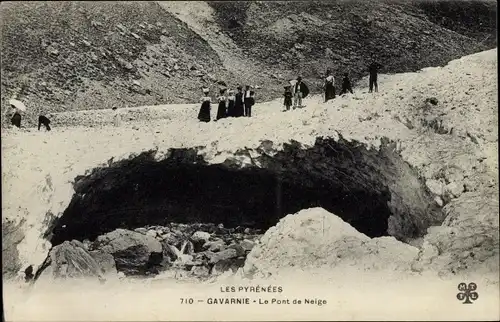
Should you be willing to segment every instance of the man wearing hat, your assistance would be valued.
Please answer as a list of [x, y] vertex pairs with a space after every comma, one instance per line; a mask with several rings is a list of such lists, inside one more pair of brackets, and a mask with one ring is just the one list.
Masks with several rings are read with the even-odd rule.
[[253, 100], [253, 93], [250, 89], [250, 86], [248, 85], [245, 86], [244, 97], [245, 115], [245, 116], [250, 117], [251, 117], [251, 109], [254, 103]]
[[302, 78], [299, 76], [294, 86], [294, 109], [297, 107], [302, 107], [302, 99], [306, 97], [309, 93], [309, 90], [307, 86], [302, 82]]

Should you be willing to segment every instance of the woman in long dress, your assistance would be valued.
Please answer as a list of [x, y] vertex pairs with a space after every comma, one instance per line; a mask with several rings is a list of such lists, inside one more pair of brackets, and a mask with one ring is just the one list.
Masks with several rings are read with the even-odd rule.
[[22, 119], [20, 111], [16, 108], [14, 106], [13, 115], [11, 119], [11, 124], [16, 127], [19, 128], [21, 127], [21, 119]]
[[238, 92], [235, 96], [235, 104], [234, 111], [235, 117], [239, 117], [244, 116], [244, 105], [242, 87], [240, 86], [238, 86]]
[[284, 103], [285, 111], [288, 111], [292, 105], [292, 101], [293, 95], [292, 90], [292, 86], [285, 86], [285, 91], [283, 95], [284, 97]]
[[230, 90], [228, 91], [227, 104], [227, 116], [230, 117], [234, 117], [235, 115], [235, 101], [234, 90]]
[[328, 71], [327, 69], [327, 76], [325, 79], [325, 102], [328, 102], [330, 99], [334, 99], [336, 97], [335, 88], [334, 77], [329, 69]]
[[209, 96], [209, 90], [205, 88], [203, 91], [204, 95], [201, 99], [202, 104], [201, 105], [198, 116], [199, 121], [204, 122], [210, 122], [211, 118], [210, 114], [211, 110], [211, 99]]
[[219, 103], [217, 113], [216, 120], [218, 120], [226, 117], [227, 115], [227, 109], [226, 111], [227, 105], [227, 99], [225, 95], [226, 91], [226, 89], [221, 89], [220, 91], [220, 95], [218, 98]]
[[11, 112], [12, 114], [11, 120], [11, 124], [16, 127], [19, 128], [21, 127], [22, 112], [26, 109], [25, 105], [20, 101], [16, 99], [12, 99], [8, 102], [12, 108]]

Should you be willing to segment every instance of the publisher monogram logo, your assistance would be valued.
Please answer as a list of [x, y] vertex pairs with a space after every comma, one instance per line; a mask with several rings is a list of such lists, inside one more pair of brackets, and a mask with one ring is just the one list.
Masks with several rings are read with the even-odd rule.
[[467, 285], [466, 283], [460, 283], [458, 286], [458, 290], [460, 291], [457, 295], [457, 299], [461, 301], [464, 301], [463, 304], [473, 304], [472, 300], [473, 301], [474, 301], [478, 299], [478, 293], [474, 291], [478, 290], [477, 289], [477, 285], [472, 282]]

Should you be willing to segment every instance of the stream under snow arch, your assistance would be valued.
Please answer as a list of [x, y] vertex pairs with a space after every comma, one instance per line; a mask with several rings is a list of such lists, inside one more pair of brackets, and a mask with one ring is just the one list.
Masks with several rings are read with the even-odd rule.
[[[266, 140], [251, 154], [259, 156], [251, 158], [248, 150], [240, 150], [222, 164], [210, 164], [194, 149], [171, 149], [167, 157], [160, 161], [155, 159], [156, 151], [149, 151], [129, 159], [111, 163], [108, 167], [96, 168], [88, 175], [76, 177], [74, 184], [75, 192], [69, 205], [60, 218], [56, 220], [46, 234], [54, 246], [66, 240], [92, 240], [100, 235], [118, 228], [132, 229], [149, 225], [164, 225], [169, 222], [188, 223], [222, 223], [226, 227], [246, 226], [265, 230], [278, 222], [280, 218], [306, 208], [319, 206], [340, 217], [361, 232], [371, 237], [391, 235], [403, 241], [422, 236], [428, 227], [442, 221], [442, 214], [414, 170], [398, 155], [395, 144], [384, 140], [380, 149], [367, 149], [363, 143], [346, 141], [342, 137], [337, 140], [329, 138], [317, 138], [313, 147], [303, 147], [297, 142], [286, 143], [281, 151], [273, 151], [272, 142]], [[238, 161], [245, 157], [252, 162], [243, 165]]]

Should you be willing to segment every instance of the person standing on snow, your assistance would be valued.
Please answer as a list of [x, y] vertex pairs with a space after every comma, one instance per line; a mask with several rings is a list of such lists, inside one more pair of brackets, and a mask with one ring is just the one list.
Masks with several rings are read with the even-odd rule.
[[345, 94], [349, 92], [352, 94], [353, 94], [353, 92], [351, 82], [349, 78], [348, 73], [344, 73], [344, 75], [342, 85], [341, 95]]
[[113, 114], [113, 123], [115, 127], [120, 127], [122, 124], [122, 117], [120, 111], [119, 111], [117, 106], [113, 106], [112, 108]]
[[21, 118], [21, 113], [15, 106], [11, 106], [13, 107], [13, 115], [11, 119], [11, 124], [16, 127], [19, 128], [21, 127], [21, 122], [22, 116]]
[[244, 112], [244, 116], [249, 116], [251, 105], [250, 92], [250, 86], [248, 85], [245, 86], [244, 95], [244, 107], [245, 105]]
[[226, 89], [221, 89], [220, 92], [220, 96], [218, 97], [218, 101], [219, 103], [216, 118], [216, 120], [219, 120], [226, 117], [227, 115], [227, 104]]
[[369, 93], [373, 93], [373, 88], [375, 88], [375, 92], [378, 92], [378, 85], [377, 80], [378, 76], [378, 72], [382, 67], [377, 61], [376, 63], [375, 57], [376, 56], [372, 55], [371, 60], [371, 62], [368, 67], [369, 75]]
[[297, 82], [295, 83], [294, 90], [294, 96], [295, 100], [294, 101], [294, 109], [298, 107], [302, 107], [302, 99], [306, 97], [309, 93], [309, 90], [306, 84], [302, 82], [302, 79], [299, 75], [299, 77], [297, 77]]
[[22, 114], [26, 109], [26, 107], [23, 102], [20, 101], [14, 98], [9, 101], [9, 103], [12, 108], [11, 112], [12, 114], [11, 120], [11, 124], [15, 127], [20, 128], [21, 126]]
[[244, 94], [241, 86], [238, 86], [237, 88], [237, 92], [235, 96], [234, 115], [235, 117], [239, 117], [244, 116]]
[[228, 92], [227, 103], [227, 117], [234, 117], [235, 115], [235, 99], [234, 90], [230, 89]]
[[285, 91], [283, 95], [284, 97], [284, 103], [285, 111], [288, 111], [292, 105], [292, 101], [293, 95], [292, 90], [292, 86], [289, 85], [284, 87], [285, 89]]
[[252, 107], [255, 103], [255, 92], [253, 91], [249, 91], [249, 97], [245, 99], [245, 114], [247, 117], [251, 117]]
[[198, 116], [198, 120], [202, 122], [210, 122], [211, 118], [211, 98], [209, 95], [209, 89], [204, 87], [203, 92], [204, 96], [201, 99], [202, 104], [199, 111]]
[[324, 88], [325, 86], [325, 102], [327, 102], [331, 99], [333, 99], [336, 97], [335, 88], [335, 82], [334, 76], [333, 76], [331, 71], [328, 69], [326, 73], [325, 83]]

